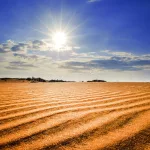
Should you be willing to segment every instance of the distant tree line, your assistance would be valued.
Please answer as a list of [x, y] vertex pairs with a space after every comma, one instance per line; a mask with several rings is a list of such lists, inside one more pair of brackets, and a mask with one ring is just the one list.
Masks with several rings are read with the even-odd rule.
[[101, 80], [95, 79], [97, 80], [86, 81], [89, 82], [107, 82], [105, 80]]
[[37, 78], [33, 77], [29, 77], [27, 78], [0, 78], [1, 81], [5, 81], [16, 80], [28, 81], [32, 83], [43, 82], [76, 82], [74, 81], [66, 81], [57, 79], [47, 80], [43, 79], [39, 77]]
[[[6, 81], [15, 80], [28, 81], [32, 83], [43, 82], [76, 82], [74, 81], [67, 81], [56, 79], [46, 80], [39, 77], [38, 78], [34, 77], [30, 77], [26, 78], [0, 78], [1, 81]], [[95, 79], [97, 80], [86, 81], [89, 82], [107, 82], [105, 80], [101, 80]]]
[[33, 82], [47, 82], [47, 80], [43, 79], [39, 77], [39, 78], [32, 77], [32, 78], [29, 77], [25, 79], [28, 81]]

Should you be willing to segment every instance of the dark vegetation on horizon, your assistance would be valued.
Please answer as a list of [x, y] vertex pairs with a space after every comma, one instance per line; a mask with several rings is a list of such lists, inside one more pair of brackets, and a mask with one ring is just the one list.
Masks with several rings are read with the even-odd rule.
[[107, 82], [105, 80], [101, 80], [95, 79], [97, 80], [86, 81], [89, 82]]
[[[0, 81], [5, 81], [5, 82], [13, 80], [11, 81], [15, 80], [13, 81], [28, 81], [32, 83], [43, 82], [77, 82], [75, 81], [67, 81], [56, 79], [46, 80], [39, 77], [40, 78], [31, 77], [33, 78], [27, 77], [29, 78], [0, 78]], [[86, 81], [89, 82], [107, 82], [103, 80], [92, 80], [90, 81]]]
[[55, 79], [50, 80], [46, 80], [39, 77], [40, 78], [31, 77], [33, 78], [27, 77], [29, 78], [0, 78], [1, 81], [8, 81], [13, 80], [17, 81], [15, 80], [20, 81], [28, 81], [32, 83], [41, 82], [75, 82], [73, 81], [67, 81]]

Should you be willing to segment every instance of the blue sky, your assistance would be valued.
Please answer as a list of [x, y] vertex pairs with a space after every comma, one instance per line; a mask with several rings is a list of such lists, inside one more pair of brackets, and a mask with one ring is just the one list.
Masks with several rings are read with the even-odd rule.
[[[150, 0], [12, 0], [1, 0], [0, 5], [0, 77], [18, 77], [39, 76], [47, 79], [56, 78], [81, 81], [82, 80], [88, 80], [97, 78], [109, 81], [149, 81], [150, 65], [150, 14]], [[53, 34], [61, 30], [67, 35], [67, 41], [61, 50], [57, 50], [53, 45]]]

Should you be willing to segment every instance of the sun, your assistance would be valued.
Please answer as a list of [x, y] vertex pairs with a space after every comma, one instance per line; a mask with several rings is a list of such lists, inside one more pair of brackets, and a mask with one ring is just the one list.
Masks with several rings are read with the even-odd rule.
[[65, 47], [65, 46], [67, 43], [67, 34], [66, 33], [61, 31], [58, 31], [54, 33], [52, 37], [53, 43], [55, 48], [60, 49], [64, 47]]

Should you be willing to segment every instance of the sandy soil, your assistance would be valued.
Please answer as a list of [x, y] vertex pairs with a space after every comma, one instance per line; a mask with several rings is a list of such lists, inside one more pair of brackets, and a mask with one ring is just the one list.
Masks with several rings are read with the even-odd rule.
[[0, 149], [19, 150], [17, 149], [26, 150], [39, 149], [62, 150], [150, 150], [150, 83], [13, 83], [0, 83]]

